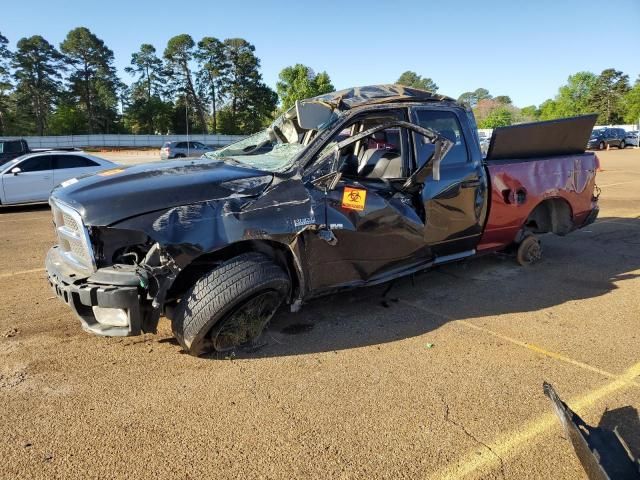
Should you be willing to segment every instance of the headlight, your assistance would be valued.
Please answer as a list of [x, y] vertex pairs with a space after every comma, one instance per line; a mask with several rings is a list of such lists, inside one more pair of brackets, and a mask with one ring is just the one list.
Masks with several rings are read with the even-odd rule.
[[97, 321], [101, 324], [110, 326], [121, 327], [125, 327], [129, 325], [128, 315], [127, 310], [115, 308], [105, 308], [97, 306], [93, 306], [92, 308]]

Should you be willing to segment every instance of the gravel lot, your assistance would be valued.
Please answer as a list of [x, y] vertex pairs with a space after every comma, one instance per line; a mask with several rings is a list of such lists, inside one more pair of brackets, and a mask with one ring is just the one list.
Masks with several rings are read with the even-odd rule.
[[600, 218], [594, 225], [565, 237], [544, 237], [545, 260], [532, 268], [520, 268], [511, 257], [491, 256], [441, 268], [395, 284], [383, 302], [384, 286], [324, 298], [306, 306], [299, 314], [282, 313], [273, 320], [264, 349], [229, 359], [197, 359], [180, 353], [166, 320], [161, 321], [159, 335], [106, 339], [85, 334], [69, 309], [53, 296], [44, 277], [43, 258], [54, 239], [48, 207], [7, 208], [0, 212], [0, 478], [543, 478], [568, 479], [585, 476], [542, 391], [543, 380], [551, 382], [565, 401], [591, 424], [617, 425], [636, 455], [640, 455], [640, 301], [640, 149], [599, 153], [603, 170], [597, 178], [602, 189]]

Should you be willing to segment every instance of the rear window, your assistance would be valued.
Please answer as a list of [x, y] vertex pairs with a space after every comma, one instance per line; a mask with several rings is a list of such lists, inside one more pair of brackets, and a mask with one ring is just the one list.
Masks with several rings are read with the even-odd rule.
[[163, 148], [169, 148], [171, 144], [171, 142], [165, 142], [162, 147]]
[[[455, 114], [450, 111], [444, 111], [420, 109], [416, 111], [417, 123], [421, 127], [433, 130], [443, 136], [454, 142], [453, 147], [445, 157], [442, 162], [442, 167], [457, 165], [466, 163], [469, 159], [465, 141], [462, 133], [460, 124]], [[428, 150], [432, 150], [436, 147], [432, 144], [424, 144], [425, 137], [420, 136], [420, 139], [415, 142], [418, 147], [418, 162], [424, 161], [430, 157]]]
[[175, 148], [182, 148], [186, 149], [187, 147], [187, 143], [185, 142], [180, 142], [174, 145]]
[[53, 157], [53, 168], [56, 169], [79, 168], [86, 167], [94, 167], [99, 165], [95, 162], [94, 161], [84, 157], [75, 155], [57, 155]]
[[24, 151], [21, 141], [5, 141], [0, 143], [0, 153], [20, 153]]

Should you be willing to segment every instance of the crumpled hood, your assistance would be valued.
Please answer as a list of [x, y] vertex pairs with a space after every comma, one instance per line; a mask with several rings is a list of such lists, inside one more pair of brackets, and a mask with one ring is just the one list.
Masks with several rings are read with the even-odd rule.
[[273, 174], [264, 171], [233, 165], [216, 159], [189, 161], [179, 160], [170, 162], [152, 163], [127, 167], [120, 167], [64, 182], [53, 190], [51, 197], [67, 204], [75, 209], [81, 214], [86, 225], [95, 226], [107, 226], [130, 217], [158, 210], [210, 200], [258, 195], [272, 182]]

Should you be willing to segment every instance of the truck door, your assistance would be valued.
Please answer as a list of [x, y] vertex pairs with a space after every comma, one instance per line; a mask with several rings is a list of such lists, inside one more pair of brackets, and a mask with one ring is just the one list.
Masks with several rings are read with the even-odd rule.
[[[402, 193], [398, 187], [405, 182], [410, 166], [411, 152], [408, 129], [395, 126], [377, 131], [343, 148], [339, 153], [341, 166], [339, 181], [326, 190], [317, 186], [310, 186], [310, 192], [316, 205], [315, 223], [326, 224], [331, 239], [322, 239], [314, 233], [307, 236], [307, 267], [310, 285], [314, 290], [340, 285], [350, 285], [373, 281], [422, 263], [428, 263], [432, 256], [423, 239], [424, 225], [416, 209], [411, 195]], [[350, 142], [361, 132], [398, 120], [406, 121], [407, 110], [403, 109], [369, 114], [336, 134], [325, 148], [325, 153], [338, 143]], [[326, 154], [320, 153], [319, 158]]]
[[[487, 211], [487, 180], [479, 150], [471, 148], [476, 139], [468, 126], [466, 117], [460, 118], [456, 109], [417, 107], [411, 109], [411, 121], [417, 125], [435, 131], [455, 143], [442, 162], [440, 168], [440, 179], [436, 181], [431, 175], [427, 178], [420, 195], [424, 208], [424, 235], [425, 241], [437, 259], [446, 256], [464, 256], [472, 253], [479, 242]], [[416, 160], [414, 164], [416, 168], [429, 157], [435, 147], [425, 137], [412, 132]]]

